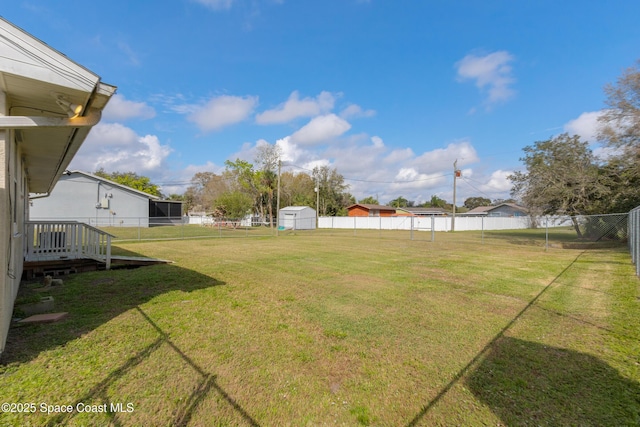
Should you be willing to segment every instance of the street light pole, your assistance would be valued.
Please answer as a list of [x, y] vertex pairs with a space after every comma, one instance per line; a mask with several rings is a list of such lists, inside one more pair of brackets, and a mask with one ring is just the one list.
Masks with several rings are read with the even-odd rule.
[[276, 236], [279, 236], [279, 226], [280, 228], [279, 219], [280, 204], [280, 200], [281, 172], [281, 161], [279, 158], [278, 163], [278, 170], [277, 191], [277, 197], [276, 218]]
[[453, 192], [453, 202], [452, 215], [451, 232], [455, 231], [455, 226], [456, 206], [456, 184], [457, 178], [459, 174], [459, 170], [457, 168], [457, 159], [453, 163], [454, 169]]
[[319, 224], [319, 179], [320, 178], [316, 177], [316, 182], [315, 191], [317, 196], [316, 199], [316, 229], [318, 228]]

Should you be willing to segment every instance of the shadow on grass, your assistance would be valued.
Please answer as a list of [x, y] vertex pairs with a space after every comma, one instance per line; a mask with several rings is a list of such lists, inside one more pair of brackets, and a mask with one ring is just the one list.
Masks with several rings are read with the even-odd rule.
[[[43, 324], [21, 324], [13, 323], [9, 331], [5, 351], [1, 354], [0, 364], [25, 363], [37, 357], [40, 352], [60, 346], [85, 334], [125, 312], [167, 292], [175, 291], [190, 292], [224, 284], [214, 278], [170, 264], [132, 268], [121, 268], [103, 271], [79, 273], [63, 276], [64, 285], [51, 287], [45, 292], [37, 292], [38, 295], [54, 297], [55, 303], [55, 312], [69, 312], [69, 317], [57, 323]], [[42, 286], [41, 282], [21, 283], [20, 294], [35, 294], [34, 289]], [[127, 255], [142, 256], [128, 251]]]
[[508, 426], [532, 425], [640, 425], [640, 384], [623, 377], [613, 368], [597, 358], [590, 355], [505, 336], [495, 342], [477, 368], [469, 374], [466, 383], [470, 390], [482, 401]]
[[[190, 395], [184, 399], [184, 403], [175, 412], [173, 418], [169, 425], [180, 427], [187, 426], [200, 403], [214, 390], [234, 409], [247, 425], [254, 426], [260, 426], [217, 382], [217, 376], [206, 371], [176, 345], [165, 331], [160, 328], [140, 307], [135, 307], [139, 314], [155, 329], [159, 336], [156, 340], [135, 355], [127, 360], [100, 382], [73, 403], [74, 407], [80, 403], [90, 401], [98, 401], [106, 402], [110, 400], [108, 390], [112, 385], [150, 357], [152, 353], [159, 349], [163, 345], [168, 345], [181, 359], [187, 365], [198, 374], [199, 380]], [[57, 415], [49, 419], [47, 426], [67, 425], [76, 414], [72, 412]], [[110, 411], [108, 413], [110, 425], [118, 426], [123, 425], [118, 418], [119, 413]]]
[[[14, 326], [10, 330], [5, 350], [0, 361], [2, 365], [17, 365], [27, 363], [36, 358], [41, 352], [58, 347], [78, 338], [127, 311], [135, 309], [158, 334], [158, 338], [125, 360], [102, 380], [78, 398], [74, 404], [90, 401], [110, 401], [108, 391], [111, 386], [147, 360], [162, 346], [168, 345], [180, 358], [182, 362], [197, 373], [199, 380], [190, 395], [184, 397], [184, 403], [175, 413], [170, 425], [180, 426], [188, 424], [202, 400], [213, 391], [219, 394], [248, 425], [257, 426], [257, 422], [217, 383], [217, 376], [199, 366], [170, 339], [169, 335], [150, 318], [140, 306], [151, 299], [164, 293], [175, 291], [190, 292], [226, 284], [214, 278], [170, 264], [165, 264], [131, 269], [120, 269], [76, 274], [64, 277], [64, 284], [46, 291], [56, 300], [56, 311], [69, 312], [69, 317], [63, 321], [51, 324]], [[67, 424], [74, 416], [76, 412], [56, 415], [48, 420], [47, 425]], [[110, 425], [121, 425], [118, 412], [109, 412]], [[119, 255], [136, 256], [140, 254], [115, 248], [114, 253]], [[42, 286], [36, 282], [22, 286], [32, 288]]]
[[526, 425], [640, 425], [640, 385], [636, 382], [621, 377], [617, 371], [595, 357], [580, 353], [536, 344], [508, 337], [506, 333], [556, 282], [580, 260], [584, 250], [543, 289], [471, 360], [418, 413], [406, 426], [417, 426], [442, 398], [460, 381], [466, 380], [470, 389], [510, 426]]

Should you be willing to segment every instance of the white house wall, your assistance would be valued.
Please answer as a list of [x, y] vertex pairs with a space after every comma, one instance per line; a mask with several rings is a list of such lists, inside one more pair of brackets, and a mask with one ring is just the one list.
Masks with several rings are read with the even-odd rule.
[[2, 274], [0, 278], [0, 354], [4, 349], [12, 317], [13, 307], [19, 286], [23, 268], [24, 237], [22, 233], [28, 208], [26, 203], [27, 187], [27, 181], [22, 161], [22, 157], [19, 145], [16, 143], [13, 132], [8, 130], [0, 130], [0, 165], [2, 169], [0, 173], [0, 218], [2, 218], [0, 230], [0, 262], [2, 266]]
[[42, 220], [77, 221], [96, 226], [149, 226], [149, 198], [133, 193], [121, 188], [102, 181], [98, 181], [87, 176], [78, 174], [62, 176], [48, 197], [32, 199], [30, 211], [30, 219], [35, 221]]

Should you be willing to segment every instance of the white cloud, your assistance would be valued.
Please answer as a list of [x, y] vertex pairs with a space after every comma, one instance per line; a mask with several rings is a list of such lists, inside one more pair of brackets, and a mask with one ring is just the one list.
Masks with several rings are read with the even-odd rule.
[[426, 152], [414, 159], [411, 164], [419, 170], [425, 173], [442, 172], [449, 172], [453, 173], [454, 163], [457, 159], [457, 167], [460, 168], [465, 165], [476, 163], [479, 159], [473, 145], [468, 141], [461, 141], [448, 144], [446, 148], [441, 148]]
[[508, 180], [508, 176], [513, 174], [513, 171], [496, 170], [491, 174], [489, 179], [486, 184], [482, 185], [481, 188], [483, 191], [491, 193], [502, 192], [506, 192], [511, 190], [512, 186], [512, 182]]
[[195, 165], [191, 164], [187, 166], [182, 170], [182, 174], [178, 180], [185, 181], [190, 181], [195, 174], [199, 172], [207, 172], [220, 173], [224, 170], [224, 166], [219, 166], [214, 163], [208, 160], [205, 164], [199, 165]]
[[[440, 173], [428, 174], [419, 172], [415, 168], [409, 167], [404, 167], [399, 169], [394, 178], [394, 183], [390, 185], [389, 189], [396, 192], [412, 190], [421, 190], [438, 187], [447, 181], [447, 177]], [[402, 194], [398, 194], [399, 197]]]
[[415, 154], [411, 148], [408, 147], [403, 149], [397, 149], [393, 150], [390, 154], [383, 159], [384, 163], [391, 164], [405, 162], [413, 158]]
[[295, 143], [291, 142], [291, 138], [288, 136], [279, 140], [275, 143], [281, 148], [281, 159], [283, 162], [296, 163], [299, 161], [298, 160], [304, 157], [304, 151], [299, 148]]
[[494, 104], [507, 101], [515, 95], [515, 91], [511, 87], [515, 81], [512, 75], [512, 69], [509, 64], [515, 59], [513, 55], [505, 51], [498, 51], [483, 56], [479, 56], [471, 54], [466, 56], [461, 60], [455, 64], [459, 80], [463, 81], [467, 80], [471, 80], [475, 81], [475, 85], [482, 91], [487, 93], [487, 97], [485, 101], [487, 107], [491, 107]]
[[312, 160], [307, 162], [302, 165], [303, 168], [307, 170], [312, 170], [317, 167], [320, 168], [326, 166], [327, 166], [331, 167], [331, 163], [329, 160], [325, 159], [315, 159], [317, 160]]
[[231, 8], [235, 0], [194, 0], [194, 1], [214, 10], [226, 10]]
[[188, 120], [195, 123], [203, 132], [218, 130], [222, 128], [245, 120], [253, 111], [258, 102], [258, 98], [250, 96], [243, 97], [223, 95], [213, 98], [203, 105], [196, 107], [188, 117]]
[[376, 114], [375, 110], [364, 110], [359, 106], [355, 104], [351, 104], [340, 112], [340, 116], [346, 119], [350, 118], [371, 117]]
[[156, 113], [154, 109], [143, 102], [136, 102], [127, 100], [123, 95], [115, 94], [110, 100], [103, 112], [103, 119], [110, 121], [124, 121], [132, 119], [149, 119], [155, 117]]
[[131, 129], [118, 123], [99, 123], [92, 130], [72, 162], [71, 168], [91, 172], [103, 167], [108, 172], [118, 171], [123, 172], [132, 171], [144, 175], [152, 175], [162, 171], [166, 159], [173, 150], [167, 145], [162, 145], [156, 135], [148, 135], [140, 136]]
[[377, 136], [374, 136], [370, 138], [372, 142], [374, 147], [381, 148], [385, 147], [384, 146], [384, 144], [383, 139]]
[[335, 99], [334, 95], [326, 91], [321, 92], [316, 98], [308, 98], [300, 99], [298, 91], [294, 91], [290, 95], [287, 101], [281, 104], [276, 108], [262, 112], [256, 116], [256, 123], [261, 124], [271, 124], [286, 123], [300, 117], [312, 117], [317, 115], [326, 113], [332, 110], [334, 105]]
[[349, 130], [351, 126], [347, 121], [333, 114], [328, 114], [313, 118], [310, 122], [291, 135], [291, 141], [297, 144], [304, 145], [313, 145], [327, 142], [343, 134]]
[[597, 142], [597, 136], [599, 124], [598, 119], [602, 114], [601, 110], [593, 112], [584, 112], [577, 118], [568, 122], [564, 126], [564, 131], [570, 134], [580, 136], [581, 139], [590, 143], [594, 143]]

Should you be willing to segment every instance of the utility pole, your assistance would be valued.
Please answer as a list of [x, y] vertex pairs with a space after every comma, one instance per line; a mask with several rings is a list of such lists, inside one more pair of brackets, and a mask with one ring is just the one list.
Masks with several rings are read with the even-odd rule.
[[455, 231], [455, 226], [456, 206], [456, 184], [457, 179], [460, 175], [460, 170], [457, 169], [457, 159], [453, 163], [454, 169], [453, 191], [453, 204], [452, 213], [451, 232]]
[[279, 158], [278, 163], [278, 170], [277, 191], [277, 197], [276, 218], [276, 236], [279, 236], [279, 226], [280, 228], [279, 221], [280, 200], [281, 172], [281, 161]]
[[319, 177], [316, 177], [316, 182], [315, 191], [317, 196], [316, 199], [316, 229], [318, 228], [319, 224]]

